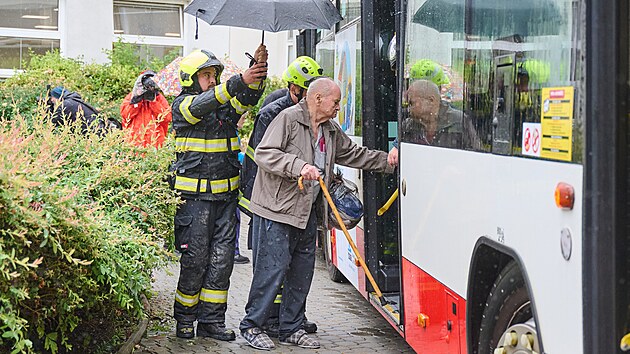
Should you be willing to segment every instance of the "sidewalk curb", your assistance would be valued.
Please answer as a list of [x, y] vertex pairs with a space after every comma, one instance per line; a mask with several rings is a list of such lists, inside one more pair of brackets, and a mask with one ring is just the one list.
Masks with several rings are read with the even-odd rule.
[[[134, 351], [135, 345], [139, 344], [147, 329], [149, 320], [146, 316], [140, 321], [137, 331], [133, 333], [121, 347], [117, 352], [117, 354], [130, 354]], [[141, 301], [144, 307], [144, 311], [145, 315], [150, 313], [150, 305], [146, 297], [143, 293], [141, 296]]]

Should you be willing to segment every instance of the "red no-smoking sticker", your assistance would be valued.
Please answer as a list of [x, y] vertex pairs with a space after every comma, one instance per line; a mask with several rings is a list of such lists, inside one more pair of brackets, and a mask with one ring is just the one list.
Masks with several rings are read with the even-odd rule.
[[522, 149], [522, 154], [530, 156], [540, 156], [541, 132], [541, 123], [523, 123]]
[[528, 128], [526, 128], [524, 133], [523, 140], [523, 150], [527, 152], [529, 152], [531, 147], [530, 143], [531, 141], [531, 130]]

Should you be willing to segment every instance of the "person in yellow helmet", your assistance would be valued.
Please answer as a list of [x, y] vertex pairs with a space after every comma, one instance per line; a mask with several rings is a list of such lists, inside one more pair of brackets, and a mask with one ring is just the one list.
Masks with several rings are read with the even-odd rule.
[[434, 83], [439, 87], [443, 85], [451, 84], [448, 76], [444, 72], [441, 66], [437, 63], [429, 59], [422, 59], [415, 62], [412, 66], [410, 70], [410, 79], [414, 80], [421, 79], [432, 81]]
[[176, 161], [172, 167], [175, 173], [174, 187], [186, 202], [177, 207], [174, 223], [175, 227], [175, 248], [181, 253], [180, 272], [174, 304], [174, 317], [177, 322], [176, 337], [191, 338], [195, 336], [194, 322], [197, 322], [196, 336], [228, 341], [235, 339], [235, 331], [226, 329], [225, 320], [229, 282], [234, 262], [240, 165], [238, 159], [239, 145], [236, 125], [242, 114], [257, 103], [264, 89], [260, 83], [266, 77], [268, 52], [262, 43], [256, 50], [254, 63], [242, 74], [233, 76], [224, 83], [219, 82], [224, 67], [214, 54], [206, 50], [195, 50], [180, 61], [180, 80], [183, 90], [172, 103], [172, 120], [176, 143]]
[[[265, 104], [265, 100], [255, 120], [254, 127], [248, 143], [246, 154], [243, 161], [243, 167], [241, 173], [241, 183], [240, 188], [242, 194], [239, 201], [239, 209], [251, 216], [249, 209], [249, 204], [258, 167], [254, 159], [254, 151], [262, 139], [269, 125], [281, 111], [298, 103], [307, 94], [309, 83], [322, 76], [323, 70], [315, 60], [307, 56], [300, 56], [288, 65], [283, 74], [283, 78], [288, 84], [287, 88], [274, 91], [269, 95], [279, 97], [273, 101]], [[264, 327], [268, 335], [278, 337], [278, 315], [280, 307], [281, 291], [272, 309], [270, 317]], [[256, 242], [253, 238], [254, 234], [249, 224], [248, 242], [253, 251], [253, 262], [256, 263]], [[308, 333], [313, 333], [317, 331], [317, 325], [305, 318], [301, 327]]]

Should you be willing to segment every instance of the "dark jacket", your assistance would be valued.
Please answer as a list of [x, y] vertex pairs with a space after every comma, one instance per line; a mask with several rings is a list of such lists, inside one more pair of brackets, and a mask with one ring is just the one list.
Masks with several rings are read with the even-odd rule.
[[[290, 93], [286, 89], [285, 95], [270, 103], [263, 107], [259, 112], [255, 120], [254, 127], [249, 140], [241, 172], [241, 180], [240, 189], [242, 194], [239, 201], [239, 207], [242, 211], [251, 216], [249, 209], [249, 205], [251, 198], [254, 182], [258, 168], [254, 159], [254, 151], [262, 139], [268, 127], [277, 115], [285, 109], [295, 104], [292, 99]], [[283, 90], [281, 89], [273, 92], [272, 94]]]
[[[441, 101], [438, 116], [437, 130], [433, 139], [430, 143], [426, 136], [426, 132], [424, 127], [420, 120], [410, 117], [404, 119], [401, 126], [402, 136], [402, 141], [417, 144], [471, 150], [481, 150], [481, 144], [471, 119], [461, 111], [452, 107], [445, 101]], [[393, 145], [398, 148], [398, 140], [396, 140]]]
[[288, 88], [283, 88], [275, 90], [267, 95], [263, 101], [262, 105], [260, 106], [260, 110], [261, 110], [268, 105], [273, 102], [287, 95], [288, 93]]
[[95, 121], [98, 120], [98, 116], [99, 112], [93, 107], [85, 102], [77, 92], [65, 91], [61, 99], [61, 103], [54, 111], [52, 117], [52, 121], [55, 126], [60, 126], [68, 124], [73, 124], [78, 118], [81, 122], [81, 126], [82, 132], [87, 132], [88, 127]]
[[186, 89], [173, 101], [172, 108], [173, 126], [176, 138], [176, 153], [177, 159], [173, 167], [175, 171], [175, 189], [182, 193], [182, 197], [205, 200], [228, 200], [236, 197], [238, 192], [240, 164], [238, 160], [239, 144], [236, 125], [242, 114], [253, 107], [259, 99], [264, 88], [258, 89], [258, 83], [248, 86], [244, 84], [240, 75], [234, 75], [228, 81], [201, 93], [197, 93], [190, 89]]

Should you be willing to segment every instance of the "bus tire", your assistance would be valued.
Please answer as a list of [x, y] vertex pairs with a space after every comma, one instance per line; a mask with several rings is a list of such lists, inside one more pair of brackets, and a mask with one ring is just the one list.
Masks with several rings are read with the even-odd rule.
[[327, 231], [325, 237], [326, 241], [323, 248], [326, 262], [326, 266], [330, 279], [335, 282], [340, 283], [346, 282], [346, 279], [342, 272], [333, 264], [331, 247], [332, 247], [330, 236], [330, 231]]
[[479, 340], [477, 353], [493, 353], [503, 333], [511, 326], [518, 323], [524, 323], [533, 318], [532, 307], [524, 277], [517, 263], [512, 260], [502, 271], [494, 282], [492, 290], [487, 299], [480, 327]]

